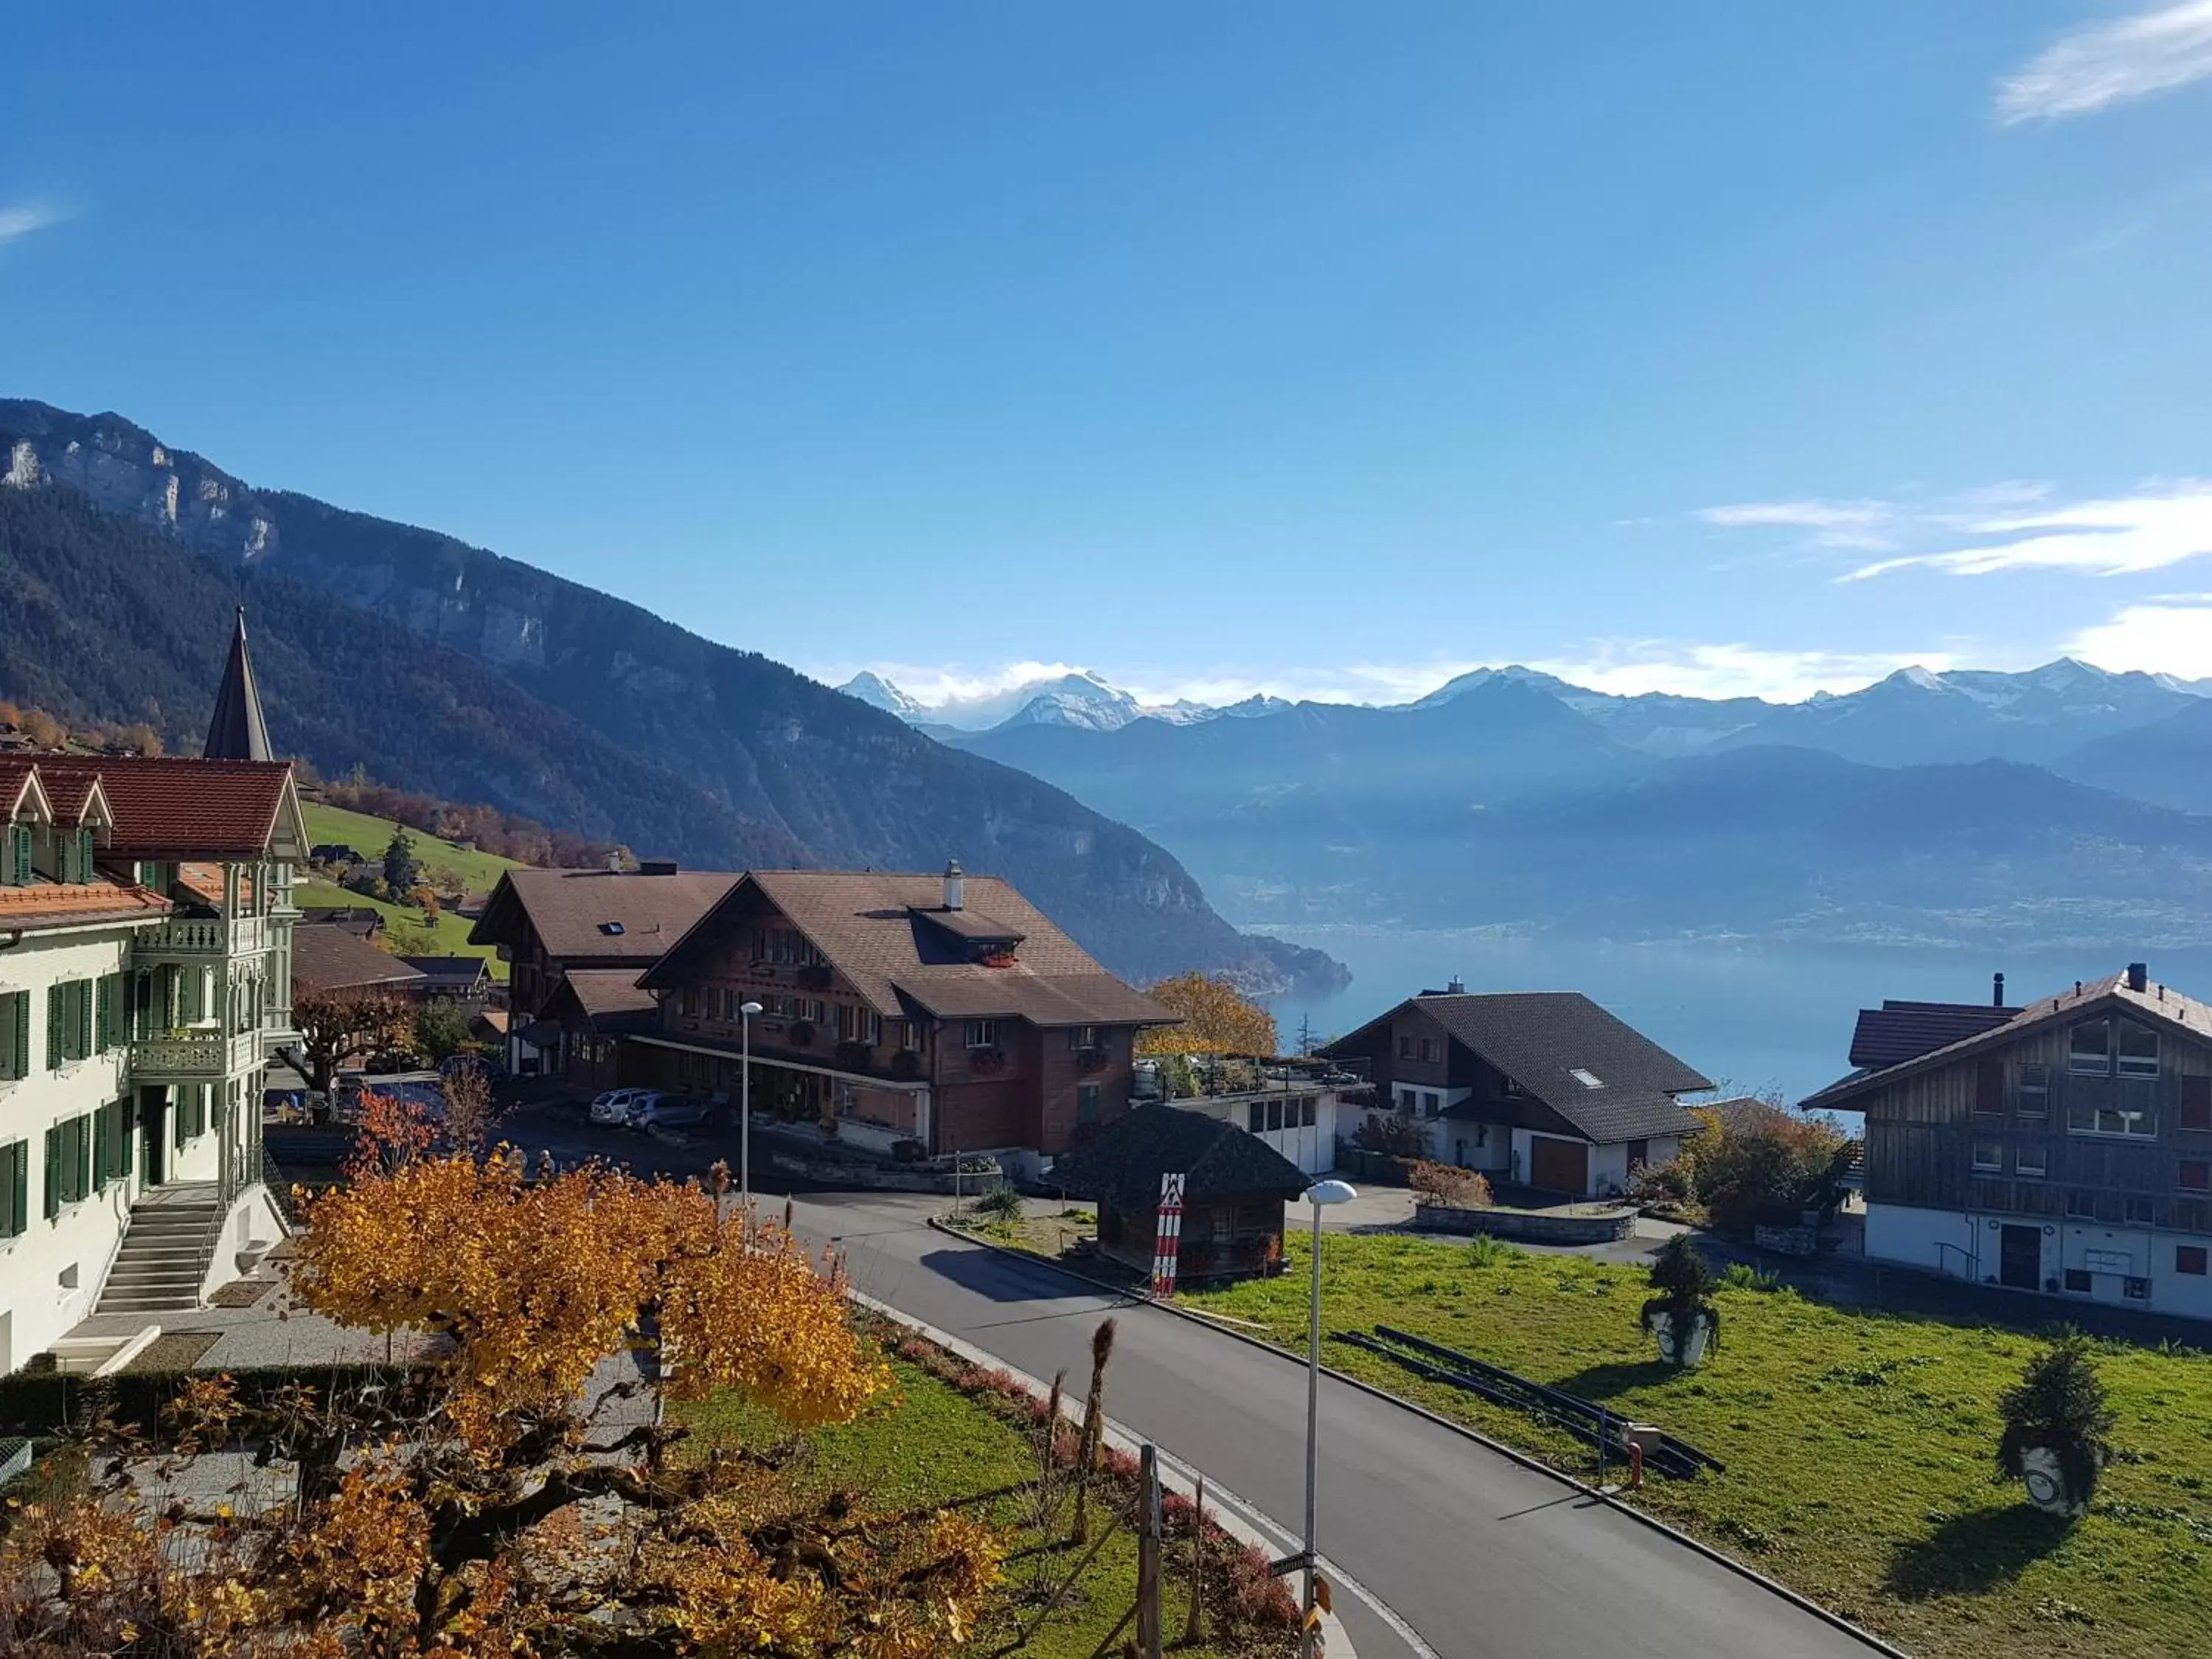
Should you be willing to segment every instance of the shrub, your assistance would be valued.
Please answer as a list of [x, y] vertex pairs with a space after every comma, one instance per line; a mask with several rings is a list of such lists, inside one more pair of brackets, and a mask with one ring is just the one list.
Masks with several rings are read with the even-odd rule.
[[1024, 1201], [1022, 1194], [1012, 1186], [1002, 1183], [993, 1188], [976, 1200], [978, 1212], [999, 1220], [1012, 1222], [1021, 1220], [1024, 1211]]
[[1271, 1576], [1269, 1559], [1258, 1547], [1248, 1547], [1231, 1559], [1225, 1589], [1233, 1613], [1242, 1621], [1287, 1628], [1298, 1623], [1299, 1606], [1287, 1580]]
[[2027, 1363], [2021, 1382], [2001, 1395], [1997, 1408], [2005, 1425], [1997, 1449], [1998, 1479], [2020, 1479], [2023, 1473], [2023, 1454], [2030, 1449], [2046, 1448], [2055, 1452], [2069, 1484], [2083, 1501], [2094, 1493], [2100, 1468], [2112, 1456], [2108, 1437], [2113, 1425], [2106, 1389], [2096, 1372], [2087, 1341], [2078, 1334], [2067, 1334]]
[[1425, 1131], [1410, 1117], [1395, 1113], [1369, 1115], [1364, 1119], [1352, 1138], [1355, 1146], [1397, 1158], [1421, 1158], [1428, 1152]]
[[1678, 1233], [1668, 1238], [1654, 1257], [1649, 1277], [1650, 1287], [1658, 1293], [1644, 1304], [1638, 1319], [1644, 1330], [1653, 1330], [1656, 1316], [1665, 1314], [1674, 1317], [1678, 1331], [1686, 1322], [1701, 1316], [1712, 1322], [1708, 1345], [1716, 1349], [1719, 1346], [1719, 1320], [1711, 1301], [1717, 1282], [1711, 1266], [1696, 1249], [1688, 1233]]
[[1433, 1205], [1465, 1208], [1488, 1207], [1493, 1200], [1488, 1182], [1480, 1173], [1448, 1164], [1422, 1159], [1411, 1164], [1408, 1182], [1419, 1201]]
[[1832, 1122], [1791, 1114], [1773, 1101], [1747, 1099], [1693, 1109], [1705, 1126], [1684, 1146], [1677, 1164], [1717, 1231], [1741, 1234], [1764, 1222], [1788, 1224], [1805, 1208], [1833, 1206], [1848, 1157], [1848, 1142]]
[[1497, 1265], [1523, 1254], [1517, 1248], [1493, 1236], [1486, 1233], [1477, 1235], [1471, 1240], [1467, 1251], [1469, 1265], [1478, 1268]]
[[1726, 1288], [1765, 1293], [1778, 1291], [1781, 1287], [1780, 1277], [1773, 1272], [1762, 1271], [1745, 1263], [1737, 1262], [1730, 1264], [1718, 1282]]

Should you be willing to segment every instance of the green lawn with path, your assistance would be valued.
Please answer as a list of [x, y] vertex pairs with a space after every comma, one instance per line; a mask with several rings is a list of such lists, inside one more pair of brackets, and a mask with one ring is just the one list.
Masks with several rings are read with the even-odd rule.
[[[1781, 1291], [1722, 1291], [1722, 1346], [1700, 1370], [1680, 1375], [1660, 1366], [1638, 1314], [1649, 1292], [1640, 1269], [1409, 1236], [1328, 1236], [1323, 1243], [1324, 1334], [1395, 1326], [1588, 1397], [1692, 1441], [1726, 1463], [1726, 1475], [1648, 1481], [1640, 1501], [1649, 1509], [1914, 1652], [1955, 1659], [2040, 1655], [2157, 1659], [2212, 1649], [2212, 1355], [2104, 1344], [2098, 1362], [2115, 1407], [2117, 1453], [2090, 1514], [2069, 1528], [2027, 1508], [2018, 1484], [1993, 1482], [1998, 1398], [2040, 1344], [2031, 1335], [1961, 1322], [1843, 1310]], [[1595, 1455], [1585, 1444], [1332, 1338], [1327, 1362], [1584, 1476]], [[1262, 1323], [1276, 1341], [1304, 1351], [1310, 1267], [1304, 1236], [1292, 1236], [1284, 1276], [1186, 1296], [1190, 1304]]]
[[[810, 1431], [811, 1455], [788, 1477], [809, 1492], [858, 1491], [870, 1508], [888, 1510], [944, 1505], [1014, 1532], [1006, 1569], [1014, 1590], [1000, 1598], [1028, 1619], [1038, 1606], [1024, 1587], [1057, 1583], [1079, 1554], [1058, 1543], [1042, 1548], [1028, 1522], [1022, 1488], [1036, 1476], [1037, 1461], [1030, 1443], [1007, 1422], [907, 1360], [893, 1357], [895, 1393], [852, 1423]], [[1135, 1598], [1137, 1550], [1133, 1536], [1124, 1528], [1107, 1543], [1074, 1593], [1019, 1652], [1031, 1659], [1088, 1659]], [[790, 1437], [773, 1416], [733, 1394], [701, 1403], [671, 1406], [671, 1415], [690, 1427], [702, 1442], [766, 1449]], [[1164, 1626], [1171, 1639], [1182, 1632], [1187, 1604], [1185, 1546], [1170, 1542]], [[1004, 1610], [987, 1621], [963, 1653], [995, 1653], [1015, 1632]], [[1227, 1659], [1228, 1649], [1176, 1647], [1188, 1659]]]
[[294, 889], [294, 902], [304, 914], [321, 909], [359, 907], [376, 909], [386, 917], [387, 926], [401, 929], [410, 936], [421, 932], [424, 948], [418, 951], [410, 947], [404, 954], [473, 956], [485, 957], [494, 979], [503, 981], [508, 977], [508, 964], [498, 958], [495, 946], [471, 944], [468, 939], [473, 922], [453, 913], [443, 913], [434, 921], [428, 921], [422, 912], [410, 906], [398, 905], [316, 879], [298, 883]]
[[[398, 823], [318, 801], [304, 801], [301, 805], [311, 845], [341, 843], [349, 846], [372, 863], [379, 862]], [[489, 892], [505, 871], [520, 866], [516, 860], [459, 846], [410, 827], [406, 832], [415, 845], [416, 860], [423, 868], [441, 867], [453, 869], [467, 891]]]

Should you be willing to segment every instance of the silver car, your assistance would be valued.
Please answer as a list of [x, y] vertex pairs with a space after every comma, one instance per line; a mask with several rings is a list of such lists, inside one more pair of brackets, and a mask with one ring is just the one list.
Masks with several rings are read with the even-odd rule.
[[650, 1091], [640, 1088], [627, 1087], [607, 1091], [594, 1097], [587, 1109], [588, 1121], [595, 1124], [621, 1125], [629, 1123], [631, 1109], [639, 1097]]
[[716, 1115], [714, 1103], [701, 1097], [666, 1093], [644, 1092], [632, 1103], [629, 1121], [632, 1128], [644, 1133], [656, 1127], [711, 1127]]

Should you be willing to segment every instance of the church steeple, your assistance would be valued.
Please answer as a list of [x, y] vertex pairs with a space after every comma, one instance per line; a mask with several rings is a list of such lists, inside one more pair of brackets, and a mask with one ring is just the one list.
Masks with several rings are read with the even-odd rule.
[[206, 758], [268, 761], [273, 757], [247, 647], [245, 607], [238, 607], [234, 631], [222, 684], [219, 690], [204, 750]]

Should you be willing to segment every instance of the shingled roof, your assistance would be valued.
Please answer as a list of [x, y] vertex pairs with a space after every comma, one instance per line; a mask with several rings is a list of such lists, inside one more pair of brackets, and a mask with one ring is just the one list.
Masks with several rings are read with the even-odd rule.
[[1407, 1000], [1322, 1050], [1325, 1056], [1350, 1051], [1358, 1039], [1410, 1006], [1429, 1015], [1451, 1036], [1563, 1118], [1591, 1141], [1601, 1144], [1696, 1132], [1699, 1123], [1673, 1097], [1713, 1088], [1711, 1081], [1579, 992], [1426, 994]]
[[301, 990], [319, 993], [372, 989], [397, 991], [414, 988], [426, 976], [398, 957], [384, 952], [348, 930], [332, 927], [298, 927], [293, 933], [292, 971], [293, 984]]
[[1849, 1109], [1865, 1095], [1905, 1077], [2007, 1046], [2027, 1032], [2057, 1020], [2069, 1021], [2117, 1009], [2212, 1047], [2212, 1006], [2163, 984], [2148, 981], [2142, 990], [2131, 989], [2124, 973], [2112, 975], [2037, 1000], [2014, 1012], [2004, 1022], [1888, 1066], [1863, 1067], [1798, 1103], [1801, 1109]]
[[520, 946], [526, 927], [536, 933], [546, 953], [558, 960], [634, 961], [641, 967], [665, 955], [739, 880], [734, 872], [678, 871], [661, 872], [519, 868], [506, 872], [470, 933], [471, 943]]
[[655, 997], [637, 987], [635, 968], [609, 969], [570, 969], [546, 1002], [544, 1011], [547, 1020], [560, 1024], [565, 1011], [571, 1009], [602, 1036], [629, 1032], [644, 1033], [652, 1030], [658, 1018]]
[[51, 793], [65, 793], [75, 800], [96, 781], [113, 816], [113, 830], [103, 850], [118, 857], [172, 860], [248, 860], [275, 855], [305, 855], [305, 836], [289, 763], [216, 760], [180, 757], [40, 756], [35, 763]]
[[[750, 872], [639, 982], [649, 989], [678, 987], [726, 948], [721, 929], [756, 891], [769, 901], [878, 1012], [890, 1018], [923, 1016], [944, 1019], [1019, 1018], [1041, 1026], [1174, 1024], [1176, 1016], [1108, 972], [1002, 878], [968, 875], [961, 908], [948, 911], [941, 875], [802, 870]], [[976, 961], [976, 948], [1003, 941], [1012, 953]]]
[[1306, 1190], [1310, 1180], [1287, 1158], [1234, 1123], [1163, 1104], [1144, 1104], [1101, 1129], [1093, 1139], [1056, 1159], [1049, 1179], [1053, 1187], [1124, 1210], [1150, 1210], [1158, 1204], [1164, 1173], [1184, 1173], [1186, 1200], [1220, 1197], [1294, 1197]]
[[1886, 1000], [1879, 1009], [1860, 1010], [1849, 1055], [1850, 1063], [1857, 1067], [1879, 1068], [1898, 1064], [2008, 1023], [2022, 1012], [2017, 1007], [1984, 1004], [1962, 1004]]

